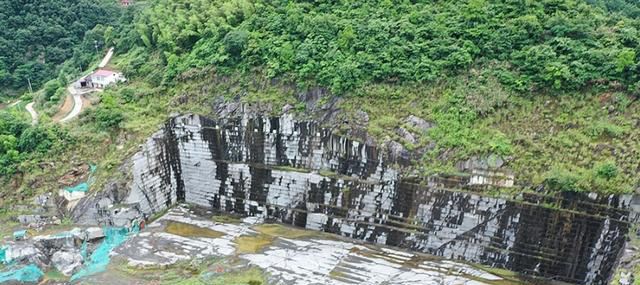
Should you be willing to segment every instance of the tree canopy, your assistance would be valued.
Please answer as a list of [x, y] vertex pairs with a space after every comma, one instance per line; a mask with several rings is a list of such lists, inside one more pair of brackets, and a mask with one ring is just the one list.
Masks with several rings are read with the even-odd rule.
[[[91, 30], [98, 24], [108, 24], [116, 20], [119, 10], [117, 1], [105, 0], [62, 0], [32, 1], [20, 0], [16, 1], [0, 0], [0, 90], [26, 89], [28, 79], [36, 89], [50, 79], [56, 77], [61, 64], [83, 50], [79, 46], [87, 31]], [[97, 43], [101, 48], [104, 43]]]
[[597, 86], [638, 93], [640, 89], [639, 79], [640, 25], [637, 1], [521, 0], [417, 1], [279, 1], [245, 0], [212, 1], [200, 0], [158, 0], [136, 20], [136, 28], [145, 46], [162, 50], [167, 66], [166, 79], [188, 69], [216, 65], [220, 70], [233, 69], [247, 70], [257, 67], [264, 68], [268, 76], [292, 76], [299, 82], [311, 82], [330, 87], [336, 93], [342, 93], [368, 82], [420, 82], [431, 81], [472, 68], [490, 69], [507, 87], [526, 92], [538, 90], [568, 91]]

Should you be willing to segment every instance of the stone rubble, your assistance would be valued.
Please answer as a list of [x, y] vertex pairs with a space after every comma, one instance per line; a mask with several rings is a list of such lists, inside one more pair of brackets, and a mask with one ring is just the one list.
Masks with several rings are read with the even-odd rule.
[[78, 270], [82, 265], [83, 259], [80, 251], [74, 248], [66, 248], [61, 250], [54, 253], [51, 258], [51, 262], [54, 267], [60, 272], [66, 276], [70, 276]]

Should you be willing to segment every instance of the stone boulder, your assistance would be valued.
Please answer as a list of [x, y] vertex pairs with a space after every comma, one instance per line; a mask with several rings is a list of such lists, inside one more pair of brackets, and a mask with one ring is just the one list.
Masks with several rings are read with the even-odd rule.
[[412, 144], [416, 144], [417, 142], [417, 140], [415, 136], [410, 132], [406, 129], [401, 127], [396, 129], [396, 134], [406, 141], [407, 142]]
[[504, 157], [493, 154], [484, 157], [474, 156], [464, 161], [457, 162], [457, 168], [462, 171], [466, 171], [476, 169], [499, 169], [503, 167], [506, 163], [512, 159], [511, 157]]
[[82, 265], [83, 260], [82, 256], [78, 250], [76, 249], [65, 248], [65, 249], [56, 252], [52, 255], [51, 260], [51, 264], [60, 272], [66, 276], [70, 276], [78, 270]]
[[47, 209], [48, 208], [55, 208], [56, 206], [55, 200], [52, 192], [48, 192], [48, 193], [37, 195], [33, 200], [33, 204], [38, 207], [41, 208]]
[[631, 273], [629, 272], [622, 272], [620, 276], [619, 283], [621, 285], [630, 285], [633, 283], [634, 279]]
[[294, 109], [294, 106], [290, 104], [286, 104], [286, 105], [282, 107], [282, 112], [283, 114], [287, 113], [291, 110]]
[[405, 123], [415, 129], [423, 133], [427, 131], [434, 126], [433, 123], [427, 121], [423, 119], [413, 115], [410, 115], [405, 119]]
[[87, 240], [90, 241], [98, 239], [105, 237], [105, 235], [102, 229], [98, 227], [90, 227], [92, 228], [87, 228], [85, 231]]
[[41, 223], [43, 219], [40, 215], [19, 215], [17, 218], [19, 222], [23, 225], [28, 225]]
[[53, 235], [39, 236], [33, 238], [33, 242], [40, 248], [42, 252], [48, 256], [51, 256], [55, 252], [63, 248], [70, 248], [75, 247], [75, 241], [80, 239], [80, 235], [81, 231], [78, 227], [70, 231], [61, 233]]
[[25, 264], [32, 263], [42, 266], [46, 264], [46, 257], [39, 248], [32, 244], [26, 243], [21, 243], [19, 244], [13, 244], [7, 247], [5, 259], [7, 262], [16, 263], [21, 263]]
[[370, 119], [368, 113], [364, 111], [360, 110], [358, 110], [354, 115], [354, 123], [361, 125], [367, 125]]
[[395, 141], [389, 141], [385, 143], [385, 144], [391, 159], [396, 162], [400, 163], [401, 164], [406, 164], [410, 158], [410, 154], [408, 150], [400, 143]]

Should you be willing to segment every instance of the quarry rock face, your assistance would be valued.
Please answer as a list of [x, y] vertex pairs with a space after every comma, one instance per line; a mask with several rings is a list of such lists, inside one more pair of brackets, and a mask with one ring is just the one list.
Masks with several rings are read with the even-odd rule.
[[461, 187], [470, 184], [463, 179], [454, 181], [433, 177], [421, 181], [405, 179], [392, 167], [393, 157], [373, 147], [335, 135], [313, 122], [298, 122], [288, 115], [279, 118], [249, 117], [217, 121], [194, 115], [186, 115], [172, 118], [162, 130], [150, 137], [133, 159], [133, 179], [129, 195], [124, 202], [146, 216], [159, 213], [177, 203], [185, 202], [220, 211], [264, 218], [305, 228], [328, 232], [352, 238], [511, 270], [527, 274], [581, 284], [605, 284], [612, 274], [614, 265], [624, 245], [629, 226], [630, 197], [563, 193], [553, 196], [530, 193], [523, 193], [513, 197], [494, 197], [481, 192], [461, 191]]

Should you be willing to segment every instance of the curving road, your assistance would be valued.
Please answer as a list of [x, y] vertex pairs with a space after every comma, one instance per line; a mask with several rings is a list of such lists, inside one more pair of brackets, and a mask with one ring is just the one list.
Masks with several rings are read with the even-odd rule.
[[114, 51], [114, 49], [112, 46], [108, 51], [104, 58], [102, 60], [100, 64], [99, 63], [99, 68], [103, 68], [108, 64], [110, 60], [113, 55]]
[[72, 85], [68, 86], [67, 91], [72, 95], [74, 104], [72, 109], [65, 117], [60, 120], [61, 124], [69, 121], [77, 116], [82, 110], [83, 103], [82, 100], [82, 93], [75, 89], [72, 84]]
[[32, 125], [36, 125], [38, 122], [38, 115], [34, 108], [33, 107], [35, 103], [36, 102], [31, 102], [26, 105], [26, 109], [29, 113], [31, 115], [32, 121]]
[[[80, 114], [82, 110], [83, 106], [83, 100], [82, 95], [93, 92], [99, 92], [103, 90], [97, 89], [89, 89], [80, 91], [74, 87], [77, 81], [70, 84], [67, 89], [69, 93], [73, 98], [74, 103], [73, 108], [65, 117], [60, 120], [60, 123], [65, 123], [71, 120]], [[106, 66], [112, 57], [114, 52], [114, 48], [110, 48], [107, 53], [104, 57], [99, 65], [100, 69]], [[78, 81], [83, 79], [81, 77]]]
[[7, 107], [11, 108], [9, 107], [13, 107], [15, 106], [21, 102], [21, 100], [17, 100], [17, 101], [12, 103], [7, 106]]

